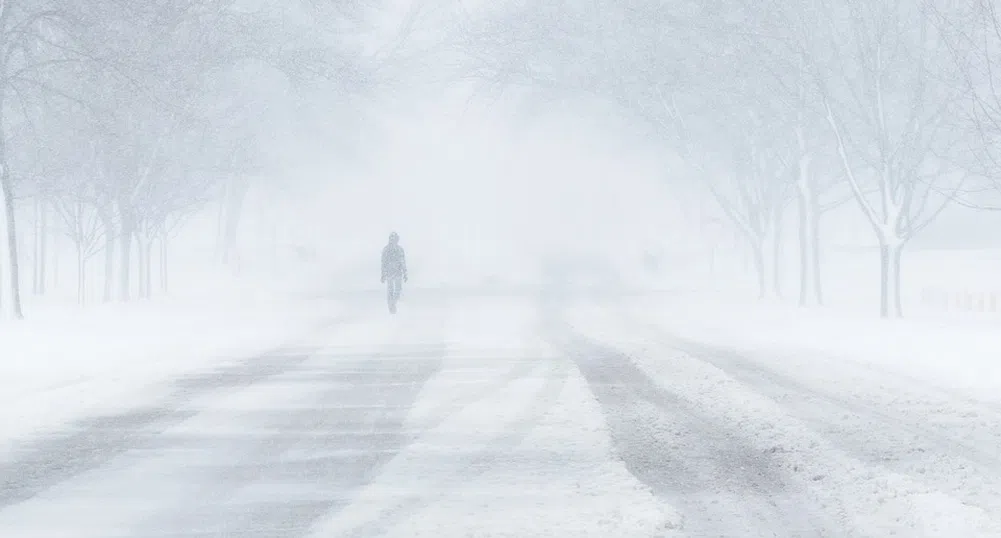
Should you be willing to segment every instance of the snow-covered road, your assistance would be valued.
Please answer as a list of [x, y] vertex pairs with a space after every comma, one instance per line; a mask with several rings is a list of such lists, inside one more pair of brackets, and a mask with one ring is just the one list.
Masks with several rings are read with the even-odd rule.
[[530, 300], [414, 299], [394, 318], [369, 308], [273, 352], [176, 379], [169, 398], [76, 423], [66, 431], [33, 441], [0, 461], [0, 536], [37, 537], [369, 537], [474, 536], [478, 537], [859, 536], [1001, 536], [1001, 470], [995, 450], [1001, 445], [1001, 415], [990, 407], [945, 407], [940, 392], [865, 370], [802, 357], [773, 362], [679, 338], [636, 309], [590, 305], [547, 309]]

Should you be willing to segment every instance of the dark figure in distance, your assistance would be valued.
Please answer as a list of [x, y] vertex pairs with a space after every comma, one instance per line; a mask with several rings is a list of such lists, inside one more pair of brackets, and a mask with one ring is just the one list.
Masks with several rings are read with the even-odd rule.
[[402, 283], [408, 280], [405, 251], [399, 244], [399, 235], [394, 231], [389, 237], [389, 241], [382, 251], [382, 259], [381, 282], [387, 284], [387, 299], [390, 312], [395, 313], [396, 307], [402, 288]]

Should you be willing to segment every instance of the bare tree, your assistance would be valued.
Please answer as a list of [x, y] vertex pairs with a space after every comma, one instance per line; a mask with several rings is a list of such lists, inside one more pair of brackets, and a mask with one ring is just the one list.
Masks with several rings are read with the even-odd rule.
[[961, 93], [952, 81], [962, 75], [962, 67], [935, 45], [940, 40], [929, 3], [883, 2], [858, 2], [826, 7], [827, 32], [823, 43], [826, 56], [815, 58], [814, 71], [822, 96], [826, 120], [834, 137], [844, 173], [856, 201], [871, 226], [879, 243], [881, 273], [880, 314], [885, 317], [902, 315], [900, 284], [901, 254], [908, 241], [930, 224], [955, 197], [968, 173], [954, 166], [950, 158], [959, 141], [956, 122]]
[[955, 199], [958, 204], [971, 208], [997, 211], [1001, 210], [1001, 154], [999, 150], [1001, 139], [1001, 63], [1001, 17], [997, 3], [990, 0], [975, 0], [960, 4], [932, 5], [941, 39], [955, 64], [964, 67], [955, 81], [962, 91], [963, 110], [961, 116], [968, 133], [968, 143], [960, 161], [973, 175], [970, 182]]
[[86, 195], [60, 197], [55, 205], [57, 212], [62, 220], [66, 235], [75, 244], [78, 288], [77, 296], [80, 304], [85, 304], [87, 296], [87, 262], [101, 251], [103, 234], [108, 232], [102, 227], [99, 215], [96, 209], [85, 201]]
[[20, 146], [12, 146], [11, 130], [35, 120], [53, 100], [78, 103], [80, 98], [60, 82], [65, 82], [64, 74], [94, 60], [78, 39], [82, 25], [81, 14], [91, 10], [100, 11], [116, 0], [96, 0], [89, 2], [74, 0], [0, 0], [0, 191], [6, 216], [7, 244], [11, 294], [10, 307], [15, 318], [22, 318], [18, 232], [16, 217], [17, 179], [28, 176], [13, 169], [14, 157], [27, 149]]
[[780, 223], [790, 199], [790, 150], [781, 137], [776, 137], [775, 117], [748, 110], [740, 99], [729, 99], [725, 94], [714, 97], [714, 113], [698, 113], [701, 104], [692, 104], [687, 114], [677, 98], [662, 97], [662, 105], [666, 113], [664, 122], [673, 126], [677, 133], [676, 144], [701, 177], [701, 181], [750, 249], [758, 281], [759, 297], [763, 298], [781, 294], [779, 263], [781, 252]]
[[11, 120], [11, 110], [22, 92], [37, 91], [47, 85], [37, 77], [38, 73], [51, 65], [72, 59], [73, 53], [67, 54], [58, 43], [58, 38], [52, 39], [47, 35], [59, 33], [58, 28], [62, 20], [61, 4], [57, 2], [33, 2], [25, 0], [0, 0], [0, 188], [5, 216], [11, 314], [18, 319], [23, 318], [21, 301], [18, 235], [15, 206], [16, 188], [9, 160], [10, 156], [6, 127]]
[[[778, 292], [779, 223], [790, 198], [792, 165], [808, 164], [808, 159], [793, 160], [788, 147], [795, 139], [788, 112], [776, 112], [776, 84], [768, 80], [747, 50], [743, 6], [737, 2], [708, 5], [682, 2], [666, 10], [661, 3], [638, 1], [623, 3], [600, 1], [586, 3], [532, 3], [520, 9], [498, 7], [481, 25], [467, 24], [461, 45], [471, 58], [468, 76], [485, 81], [488, 90], [527, 85], [549, 95], [585, 95], [617, 104], [623, 112], [648, 124], [666, 148], [682, 153], [752, 250], [762, 297]], [[810, 189], [803, 198], [811, 203], [807, 239], [814, 240], [821, 211], [818, 193]], [[818, 263], [814, 248], [804, 263], [813, 274]], [[799, 139], [804, 145], [813, 140], [805, 132]], [[819, 284], [801, 292], [819, 294]], [[801, 176], [811, 178], [804, 167]]]
[[[255, 13], [230, 0], [195, 0], [188, 2], [147, 3], [128, 0], [0, 0], [0, 185], [6, 222], [7, 266], [11, 292], [6, 304], [21, 318], [17, 215], [22, 191], [57, 200], [58, 211], [85, 260], [103, 251], [105, 259], [104, 300], [112, 299], [112, 277], [117, 275], [119, 296], [125, 300], [131, 296], [132, 251], [138, 237], [144, 296], [150, 292], [151, 245], [156, 237], [165, 255], [169, 230], [218, 190], [219, 182], [205, 172], [229, 156], [237, 127], [218, 120], [241, 114], [246, 118], [258, 117], [263, 109], [258, 103], [233, 103], [234, 88], [247, 88], [263, 68], [281, 76], [301, 94], [286, 99], [299, 99], [309, 91], [327, 100], [333, 87], [343, 96], [370, 87], [372, 76], [357, 39], [377, 1], [331, 3], [297, 4], [316, 11], [301, 11], [292, 4], [267, 4]], [[79, 177], [59, 168], [40, 170], [31, 169], [34, 148], [67, 147], [76, 128], [88, 132], [89, 155], [74, 164], [88, 172]], [[42, 213], [36, 210], [36, 289], [41, 290], [44, 280]], [[198, 132], [205, 150], [191, 167], [180, 166], [191, 154], [187, 139]], [[45, 119], [57, 124], [85, 119], [73, 127], [33, 129], [31, 125]], [[248, 156], [268, 142], [266, 138], [240, 139]], [[46, 158], [65, 164], [67, 155], [51, 155]], [[176, 187], [181, 195], [163, 196]]]

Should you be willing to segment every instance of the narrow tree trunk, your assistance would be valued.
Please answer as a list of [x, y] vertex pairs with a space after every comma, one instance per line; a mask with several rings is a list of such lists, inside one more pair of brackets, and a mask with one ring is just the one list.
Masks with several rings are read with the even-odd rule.
[[154, 241], [150, 238], [146, 238], [143, 253], [145, 259], [144, 264], [144, 275], [143, 273], [144, 282], [145, 298], [150, 299], [152, 296], [152, 258]]
[[37, 294], [44, 295], [47, 291], [47, 283], [48, 269], [47, 265], [48, 253], [48, 237], [49, 233], [48, 222], [48, 217], [49, 211], [45, 199], [42, 199], [40, 203], [40, 216], [41, 220], [39, 234], [38, 273], [38, 287]]
[[[0, 196], [3, 200], [6, 227], [9, 265], [8, 271], [10, 291], [10, 310], [13, 317], [18, 320], [23, 319], [23, 314], [21, 300], [17, 238], [16, 217], [14, 209], [15, 191], [9, 167], [6, 144], [5, 117], [6, 97], [5, 90], [0, 89]], [[0, 78], [6, 78], [7, 73], [5, 69], [0, 74]], [[4, 8], [0, 8], [1, 15]]]
[[776, 297], [782, 297], [782, 289], [781, 280], [782, 274], [781, 269], [782, 253], [783, 255], [782, 246], [781, 223], [782, 217], [779, 213], [775, 220], [774, 229], [771, 234], [772, 263], [771, 274], [773, 290]]
[[[6, 164], [0, 164], [0, 195], [2, 194], [5, 213], [9, 267], [10, 302], [12, 316], [16, 319], [23, 319], [23, 313], [21, 301], [18, 252], [18, 242], [14, 201], [14, 189], [13, 182]], [[4, 156], [0, 154], [0, 163], [4, 161]], [[4, 136], [1, 131], [0, 136]]]
[[902, 244], [898, 241], [880, 237], [880, 314], [881, 318], [900, 317], [902, 313], [900, 294], [900, 267]]
[[[20, 292], [20, 286], [16, 218], [14, 208], [15, 190], [9, 167], [6, 143], [5, 117], [6, 99], [6, 91], [0, 88], [0, 194], [2, 198], [5, 215], [9, 264], [10, 310], [14, 319], [23, 319], [23, 315]], [[8, 75], [6, 68], [0, 74], [0, 79], [5, 79]], [[4, 8], [0, 7], [0, 15], [3, 15]]]
[[821, 304], [819, 265], [819, 215], [816, 196], [807, 174], [805, 162], [800, 164], [800, 179], [797, 183], [797, 200], [799, 208], [800, 277], [799, 306], [808, 306], [812, 299]]
[[820, 210], [815, 185], [815, 176], [812, 169], [813, 159], [810, 143], [807, 138], [806, 104], [808, 99], [808, 79], [805, 62], [801, 61], [799, 65], [798, 97], [800, 106], [797, 111], [797, 122], [795, 131], [799, 156], [796, 182], [799, 211], [800, 275], [799, 306], [808, 306], [812, 297], [818, 305], [822, 303], [819, 258], [819, 226]]
[[770, 277], [770, 273], [768, 269], [768, 263], [767, 242], [762, 238], [757, 238], [751, 245], [753, 262], [758, 279], [758, 299], [766, 299], [772, 295], [770, 287], [773, 281]]
[[168, 269], [168, 238], [166, 233], [161, 235], [160, 242], [160, 281], [161, 291], [165, 293], [169, 292]]
[[49, 272], [52, 277], [52, 283], [53, 289], [58, 289], [60, 284], [60, 259], [59, 236], [57, 235], [52, 238], [51, 253], [51, 267]]
[[121, 247], [119, 254], [119, 300], [128, 302], [131, 298], [131, 266], [132, 246], [134, 231], [134, 224], [130, 216], [124, 211], [120, 211], [121, 222], [121, 226], [119, 230]]
[[799, 212], [800, 279], [799, 296], [799, 306], [802, 307], [808, 306], [811, 289], [813, 285], [813, 268], [811, 263], [812, 251], [811, 239], [809, 235], [808, 223], [809, 215], [802, 192], [798, 196]]
[[136, 240], [137, 254], [137, 273], [138, 295], [139, 299], [146, 299], [148, 294], [146, 277], [147, 271], [146, 247], [144, 239], [141, 235], [137, 234]]
[[113, 301], [114, 265], [114, 260], [116, 240], [116, 231], [110, 209], [101, 209], [100, 216], [104, 233], [104, 277], [102, 299], [105, 303]]
[[44, 198], [37, 195], [34, 199], [34, 211], [35, 215], [33, 241], [33, 253], [32, 290], [34, 295], [42, 295], [46, 293], [48, 272], [47, 267], [47, 256], [48, 252], [47, 245], [48, 226], [47, 219], [48, 211]]
[[41, 215], [40, 200], [38, 196], [35, 196], [33, 201], [34, 219], [33, 225], [32, 244], [32, 293], [35, 295], [40, 295], [40, 277], [41, 227]]
[[[823, 286], [823, 281], [821, 269], [820, 229], [821, 223], [821, 213], [815, 212], [810, 223], [810, 232], [812, 239], [811, 243], [813, 246], [810, 262], [813, 268], [813, 281], [816, 305], [824, 305]], [[814, 203], [814, 208], [818, 204], [815, 198]]]
[[892, 266], [894, 271], [892, 275], [893, 296], [895, 299], [894, 308], [897, 317], [903, 317], [902, 300], [901, 288], [902, 289], [901, 275], [903, 244], [900, 244], [892, 253], [894, 258]]

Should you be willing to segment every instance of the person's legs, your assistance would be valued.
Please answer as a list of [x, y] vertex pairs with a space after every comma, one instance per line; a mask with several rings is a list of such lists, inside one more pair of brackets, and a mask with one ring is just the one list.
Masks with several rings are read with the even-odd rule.
[[396, 313], [396, 306], [400, 296], [402, 285], [402, 281], [401, 277], [392, 277], [387, 280], [387, 301], [391, 313]]
[[395, 314], [395, 307], [394, 280], [391, 278], [387, 280], [386, 284], [387, 296], [387, 304], [390, 312]]

